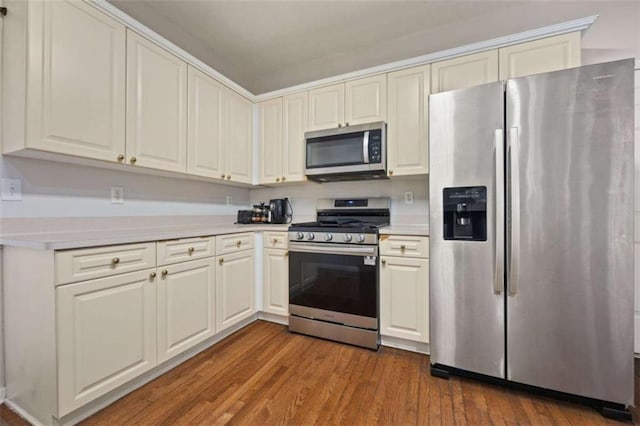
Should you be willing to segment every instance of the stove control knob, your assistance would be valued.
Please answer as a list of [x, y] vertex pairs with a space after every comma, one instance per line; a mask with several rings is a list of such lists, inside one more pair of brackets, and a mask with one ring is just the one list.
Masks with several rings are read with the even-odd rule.
[[298, 232], [296, 235], [296, 237], [299, 241], [300, 240], [304, 238], [304, 234], [302, 232]]
[[316, 236], [312, 233], [307, 233], [307, 236], [306, 236], [308, 240], [313, 240], [315, 237]]
[[325, 236], [325, 241], [331, 241], [333, 239], [333, 235], [329, 233], [326, 233]]
[[344, 241], [349, 242], [353, 239], [352, 238], [351, 234], [346, 234], [344, 237]]
[[357, 242], [361, 243], [365, 241], [365, 235], [361, 234], [357, 236]]

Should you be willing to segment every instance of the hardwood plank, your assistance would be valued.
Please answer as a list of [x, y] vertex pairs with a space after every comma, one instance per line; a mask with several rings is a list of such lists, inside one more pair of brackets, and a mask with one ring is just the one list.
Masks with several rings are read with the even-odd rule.
[[[129, 424], [162, 425], [222, 424], [235, 425], [310, 425], [314, 424], [351, 425], [408, 425], [412, 424], [459, 425], [596, 425], [619, 424], [601, 417], [599, 413], [588, 407], [474, 380], [454, 376], [447, 380], [430, 376], [429, 356], [383, 347], [377, 352], [296, 334], [290, 334], [284, 326], [257, 321], [182, 364], [178, 367], [117, 401], [84, 421], [83, 425], [112, 425]], [[24, 425], [29, 424], [3, 405], [0, 409], [0, 425]], [[635, 381], [638, 389], [640, 364], [636, 361]]]

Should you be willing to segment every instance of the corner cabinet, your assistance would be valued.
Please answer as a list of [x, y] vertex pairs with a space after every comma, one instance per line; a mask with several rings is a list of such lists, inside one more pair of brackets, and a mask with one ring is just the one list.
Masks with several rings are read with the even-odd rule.
[[428, 238], [411, 236], [381, 236], [380, 247], [380, 331], [383, 336], [389, 336], [422, 343], [429, 343], [429, 262], [425, 249], [428, 245]]
[[126, 161], [130, 164], [179, 172], [187, 172], [187, 64], [175, 56], [148, 40], [128, 29], [127, 36], [127, 155]]
[[243, 183], [251, 184], [253, 179], [253, 105], [249, 100], [229, 89], [225, 89], [225, 96], [224, 127], [224, 139], [226, 180]]
[[309, 131], [319, 130], [386, 120], [387, 104], [386, 106], [387, 86], [386, 73], [374, 76], [311, 90], [309, 92]]
[[428, 174], [428, 104], [430, 89], [430, 64], [394, 72], [388, 74], [388, 115], [387, 138], [387, 164], [389, 176]]
[[9, 153], [30, 149], [116, 162], [125, 154], [125, 92], [126, 30], [124, 26], [84, 2], [62, 0], [37, 2], [12, 2], [9, 14], [3, 18], [4, 35], [3, 102], [7, 106], [3, 111], [3, 153]]

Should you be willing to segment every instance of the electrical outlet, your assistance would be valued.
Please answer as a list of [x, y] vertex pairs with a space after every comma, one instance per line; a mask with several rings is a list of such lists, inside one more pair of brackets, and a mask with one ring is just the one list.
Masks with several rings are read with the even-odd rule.
[[226, 206], [232, 206], [232, 196], [228, 195], [226, 197]]
[[407, 204], [413, 204], [414, 200], [414, 193], [411, 191], [409, 191], [404, 193], [404, 203]]
[[119, 186], [112, 186], [111, 189], [111, 203], [114, 204], [124, 204], [124, 188]]
[[1, 179], [1, 199], [4, 201], [22, 201], [22, 188], [20, 179]]

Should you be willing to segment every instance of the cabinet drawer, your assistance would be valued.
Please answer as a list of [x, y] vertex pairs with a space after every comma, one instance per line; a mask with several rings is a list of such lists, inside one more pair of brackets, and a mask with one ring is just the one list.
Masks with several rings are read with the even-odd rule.
[[246, 233], [241, 233], [217, 236], [216, 239], [216, 255], [226, 254], [248, 249], [252, 249], [254, 246], [254, 236], [253, 232], [248, 232]]
[[59, 251], [55, 252], [55, 272], [57, 285], [104, 277], [127, 272], [131, 272], [156, 266], [156, 242], [146, 243], [99, 247], [86, 249]]
[[429, 244], [428, 237], [399, 235], [381, 235], [379, 245], [380, 255], [425, 258], [429, 258]]
[[161, 241], [157, 243], [157, 259], [158, 265], [171, 264], [191, 260], [215, 256], [215, 237], [199, 237], [193, 238], [175, 240]]
[[265, 248], [288, 249], [288, 233], [286, 232], [265, 231], [264, 236], [263, 247]]

